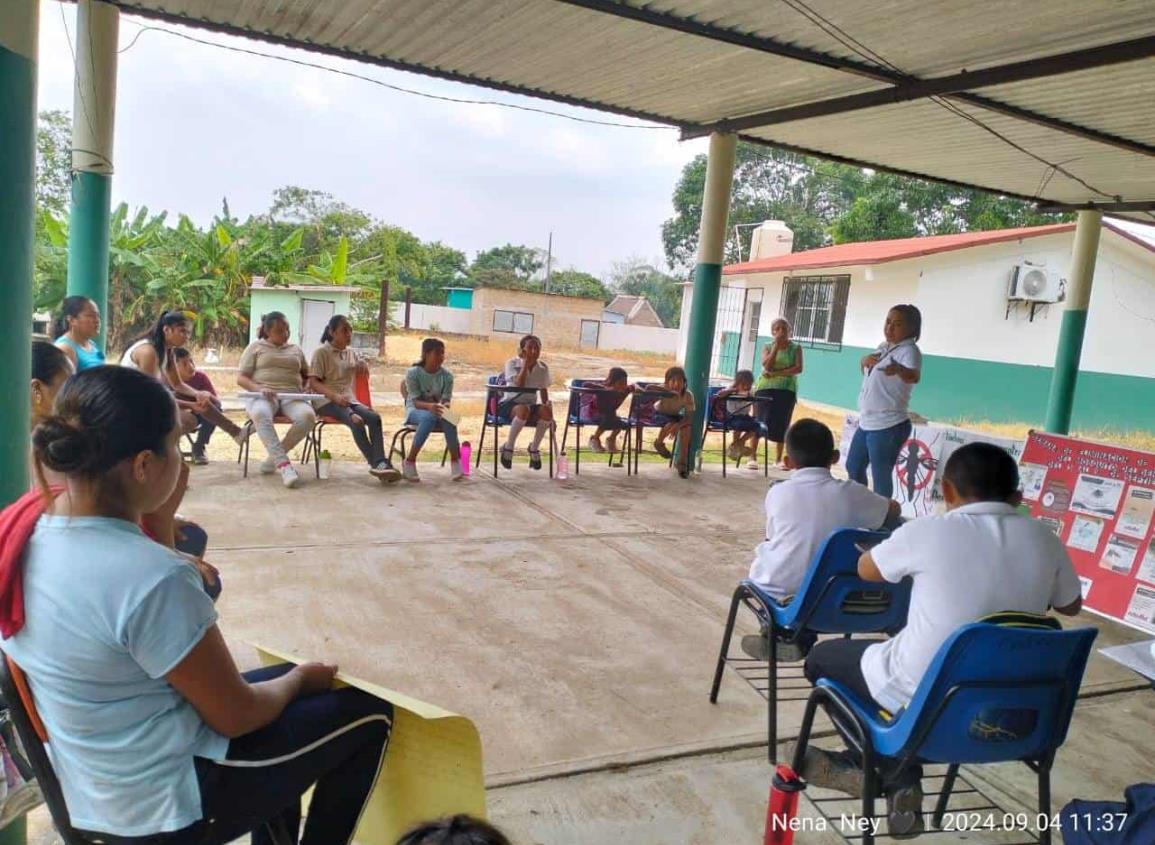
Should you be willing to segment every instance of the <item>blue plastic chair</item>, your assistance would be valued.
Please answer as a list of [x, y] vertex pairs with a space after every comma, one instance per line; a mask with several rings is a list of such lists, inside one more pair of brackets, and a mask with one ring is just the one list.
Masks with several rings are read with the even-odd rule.
[[[880, 781], [876, 761], [880, 756], [895, 759], [899, 767], [925, 762], [949, 765], [933, 817], [934, 826], [940, 828], [960, 765], [1020, 761], [1037, 773], [1039, 813], [1050, 818], [1050, 773], [1057, 750], [1065, 740], [1096, 629], [1052, 630], [1045, 627], [976, 622], [961, 627], [944, 643], [920, 683], [908, 707], [894, 715], [881, 713], [836, 682], [820, 678], [808, 700], [793, 763], [796, 770], [803, 763], [817, 708], [821, 705], [847, 740], [861, 755], [864, 773], [862, 809], [865, 818], [872, 818]], [[1051, 835], [1047, 825], [1039, 833], [1040, 845], [1050, 845]], [[867, 831], [863, 845], [873, 845], [874, 835]]]
[[[654, 405], [664, 397], [674, 395], [665, 389], [662, 383], [637, 382], [635, 390], [631, 395], [627, 422], [634, 436], [632, 473], [637, 475], [639, 468], [639, 456], [643, 449], [643, 429], [648, 428], [660, 428], [677, 418], [658, 413]], [[675, 443], [675, 449], [671, 450], [676, 455], [677, 449]], [[668, 463], [672, 465], [672, 457]]]
[[[910, 597], [911, 581], [908, 577], [898, 584], [865, 581], [858, 576], [859, 544], [873, 545], [890, 536], [885, 532], [840, 528], [831, 534], [817, 552], [796, 595], [783, 605], [748, 579], [742, 580], [734, 591], [719, 654], [710, 695], [710, 703], [716, 703], [725, 666], [729, 663], [747, 666], [761, 662], [751, 658], [727, 656], [739, 607], [743, 606], [752, 611], [769, 630], [769, 656], [765, 689], [757, 684], [763, 680], [759, 675], [749, 676], [737, 671], [768, 701], [768, 753], [771, 763], [777, 760], [777, 708], [779, 699], [778, 642], [795, 642], [806, 634], [893, 634], [905, 627]], [[803, 680], [802, 684], [781, 686], [787, 692], [810, 689], [799, 668], [788, 680]], [[784, 701], [805, 701], [807, 696], [794, 696], [780, 698]]]
[[[571, 379], [568, 405], [561, 446], [563, 452], [567, 449], [568, 431], [572, 425], [576, 430], [575, 457], [574, 473], [579, 475], [583, 426], [600, 426], [602, 418], [597, 405], [600, 394], [606, 392], [603, 379], [593, 378], [591, 379]], [[625, 433], [625, 449], [621, 454], [619, 461], [624, 460], [628, 466], [632, 442], [629, 432], [629, 421], [617, 416], [621, 431]], [[613, 467], [614, 453], [610, 453], [609, 462]], [[620, 461], [618, 466], [624, 465]]]
[[[727, 446], [727, 436], [731, 432], [755, 431], [762, 440], [764, 477], [768, 477], [768, 428], [757, 416], [759, 406], [766, 402], [767, 398], [751, 396], [734, 397], [734, 401], [744, 401], [743, 411], [747, 407], [753, 410], [753, 416], [742, 413], [731, 413], [729, 409], [729, 398], [719, 399], [718, 394], [726, 388], [719, 386], [709, 386], [707, 397], [709, 412], [706, 417], [703, 445], [705, 441], [705, 436], [711, 433], [722, 433], [722, 475], [726, 477], [728, 460], [726, 452]], [[741, 458], [736, 460], [736, 468], [740, 466]], [[699, 461], [704, 447], [699, 453]]]
[[[474, 466], [479, 467], [487, 431], [492, 429], [493, 439], [493, 475], [497, 478], [500, 444], [500, 429], [511, 424], [512, 420], [508, 414], [501, 413], [501, 403], [505, 393], [519, 389], [508, 387], [503, 373], [489, 377], [487, 384], [486, 401], [482, 427]], [[554, 476], [554, 455], [556, 448], [556, 424], [549, 431], [549, 478]], [[525, 389], [526, 393], [538, 393], [538, 389]]]

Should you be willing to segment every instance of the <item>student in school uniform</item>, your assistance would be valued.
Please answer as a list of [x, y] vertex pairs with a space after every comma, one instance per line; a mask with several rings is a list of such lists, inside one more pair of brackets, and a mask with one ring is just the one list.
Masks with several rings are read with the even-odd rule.
[[889, 498], [893, 493], [893, 471], [903, 444], [910, 438], [912, 425], [908, 408], [914, 386], [921, 381], [922, 355], [917, 344], [921, 336], [922, 321], [919, 309], [915, 305], [901, 304], [889, 310], [884, 326], [885, 342], [860, 360], [863, 379], [859, 397], [859, 425], [849, 448], [846, 463], [847, 473], [852, 480], [865, 485], [869, 466], [874, 491]]
[[[816, 553], [832, 532], [844, 528], [876, 529], [899, 523], [900, 505], [854, 482], [834, 478], [830, 469], [840, 459], [833, 435], [827, 426], [815, 419], [800, 419], [790, 427], [785, 435], [786, 465], [793, 471], [787, 480], [771, 485], [765, 499], [765, 540], [758, 545], [748, 577], [772, 597], [784, 603], [797, 592]], [[763, 660], [768, 658], [768, 636], [764, 632], [743, 637], [742, 647], [750, 656]], [[778, 646], [779, 658], [786, 661], [801, 660], [809, 644], [789, 643]]]
[[500, 451], [500, 460], [503, 467], [510, 470], [517, 440], [523, 428], [528, 425], [534, 426], [534, 433], [527, 451], [530, 459], [530, 467], [535, 470], [541, 470], [540, 442], [553, 425], [552, 405], [547, 394], [552, 379], [547, 364], [541, 360], [542, 342], [536, 335], [525, 335], [520, 339], [518, 355], [508, 360], [503, 371], [507, 386], [524, 389], [528, 392], [507, 392], [500, 404], [501, 413], [510, 415], [511, 420], [506, 441]]
[[[805, 664], [805, 674], [812, 683], [822, 676], [838, 681], [866, 702], [895, 714], [907, 706], [941, 646], [959, 627], [1001, 611], [1077, 613], [1081, 607], [1081, 587], [1065, 547], [1046, 525], [1017, 511], [1021, 498], [1017, 465], [1007, 452], [993, 444], [970, 443], [952, 453], [943, 473], [943, 492], [948, 510], [946, 514], [924, 517], [904, 525], [889, 538], [860, 557], [859, 576], [870, 581], [898, 582], [910, 575], [913, 585], [907, 626], [893, 638], [883, 641], [837, 639], [815, 645]], [[923, 831], [921, 770], [917, 767], [882, 772], [891, 832], [905, 838]], [[861, 772], [849, 752], [831, 752], [809, 746], [802, 774], [810, 783], [861, 795]]]

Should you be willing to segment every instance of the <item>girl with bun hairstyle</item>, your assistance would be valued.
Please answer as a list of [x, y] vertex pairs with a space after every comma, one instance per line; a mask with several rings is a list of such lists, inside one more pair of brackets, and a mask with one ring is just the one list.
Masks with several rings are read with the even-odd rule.
[[[68, 379], [33, 433], [34, 467], [41, 486], [0, 513], [0, 630], [5, 654], [25, 672], [51, 744], [54, 767], [74, 826], [84, 833], [122, 843], [163, 841], [168, 845], [230, 841], [251, 831], [254, 845], [268, 845], [267, 822], [295, 832], [300, 828], [300, 796], [314, 788], [301, 844], [349, 842], [380, 768], [391, 729], [392, 705], [354, 689], [330, 689], [337, 667], [313, 663], [239, 673], [217, 624], [217, 613], [188, 559], [147, 538], [138, 527], [142, 516], [170, 498], [181, 466], [176, 404], [158, 380], [124, 367], [98, 367]], [[64, 491], [46, 485], [45, 471], [52, 472]]]

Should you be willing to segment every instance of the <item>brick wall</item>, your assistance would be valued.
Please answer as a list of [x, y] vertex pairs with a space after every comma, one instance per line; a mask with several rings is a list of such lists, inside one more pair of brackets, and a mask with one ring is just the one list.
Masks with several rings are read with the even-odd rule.
[[[524, 291], [487, 288], [475, 290], [471, 312], [472, 323], [470, 333], [489, 336], [495, 343], [507, 338], [514, 345], [520, 336], [527, 333], [538, 335], [545, 345], [579, 346], [582, 320], [601, 321], [603, 305], [602, 300], [549, 295]], [[494, 331], [495, 311], [533, 315], [532, 331], [526, 331], [519, 321], [510, 331]]]

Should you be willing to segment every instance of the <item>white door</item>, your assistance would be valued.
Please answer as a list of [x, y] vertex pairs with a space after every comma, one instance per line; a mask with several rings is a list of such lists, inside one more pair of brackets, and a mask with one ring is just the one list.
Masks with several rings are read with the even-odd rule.
[[329, 321], [335, 313], [335, 301], [304, 299], [301, 302], [301, 318], [299, 323], [298, 344], [302, 349], [307, 359], [311, 359], [312, 354], [321, 343], [320, 339]]
[[597, 348], [599, 343], [600, 321], [592, 320], [581, 320], [580, 347], [585, 348]]
[[744, 313], [743, 326], [738, 358], [738, 369], [752, 369], [757, 376], [758, 368], [754, 360], [761, 318], [764, 292], [762, 288], [749, 288], [747, 292]]

